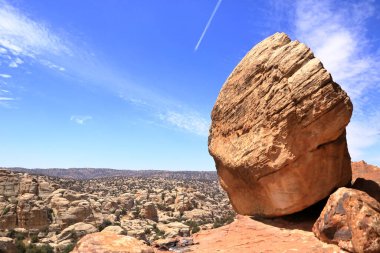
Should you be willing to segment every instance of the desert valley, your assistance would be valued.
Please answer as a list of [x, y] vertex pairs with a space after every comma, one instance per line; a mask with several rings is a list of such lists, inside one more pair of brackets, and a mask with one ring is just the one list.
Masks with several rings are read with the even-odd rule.
[[210, 155], [214, 158], [217, 172], [161, 171], [137, 171], [102, 169], [38, 169], [30, 170], [19, 168], [1, 169], [0, 176], [0, 251], [5, 252], [71, 252], [75, 253], [96, 252], [131, 252], [136, 253], [163, 252], [345, 252], [380, 252], [380, 168], [362, 161], [352, 163], [347, 147], [345, 126], [349, 123], [353, 108], [349, 97], [332, 78], [307, 46], [297, 41], [292, 41], [285, 33], [276, 33], [256, 45], [237, 66], [224, 84], [211, 114], [212, 121], [208, 143]]

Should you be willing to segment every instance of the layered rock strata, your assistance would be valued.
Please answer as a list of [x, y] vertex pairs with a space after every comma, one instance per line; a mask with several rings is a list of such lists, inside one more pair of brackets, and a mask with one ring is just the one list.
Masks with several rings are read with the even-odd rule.
[[351, 178], [350, 157], [347, 148], [345, 128], [349, 122], [352, 112], [352, 104], [348, 96], [332, 78], [330, 74], [307, 46], [297, 41], [292, 41], [285, 33], [276, 33], [255, 46], [236, 67], [223, 85], [211, 114], [212, 122], [209, 137], [209, 152], [214, 158], [221, 185], [227, 192], [234, 208], [240, 214], [272, 217], [290, 214], [304, 209], [329, 195], [333, 190], [350, 182]]

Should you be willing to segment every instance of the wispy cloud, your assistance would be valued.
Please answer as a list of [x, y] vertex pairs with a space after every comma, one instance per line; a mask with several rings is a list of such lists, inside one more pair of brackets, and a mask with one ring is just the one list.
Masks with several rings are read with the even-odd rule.
[[14, 8], [5, 1], [0, 0], [0, 53], [9, 56], [9, 64], [15, 66], [23, 63], [22, 57], [26, 57], [38, 60], [38, 56], [46, 56], [46, 53], [56, 55], [67, 54], [71, 54], [69, 47], [65, 45], [65, 43], [61, 37], [51, 32], [47, 26], [40, 22], [36, 22]]
[[347, 91], [354, 103], [354, 113], [352, 121], [348, 127], [348, 142], [351, 155], [354, 160], [359, 160], [368, 148], [374, 147], [380, 143], [380, 125], [378, 109], [380, 105], [378, 100], [380, 84], [380, 61], [379, 48], [375, 48], [375, 44], [367, 36], [366, 30], [367, 22], [377, 11], [373, 1], [357, 1], [337, 2], [330, 0], [300, 0], [295, 3], [295, 37], [308, 45], [321, 60], [326, 68], [332, 75], [333, 79]]
[[361, 102], [362, 95], [369, 89], [379, 87], [380, 75], [378, 70], [380, 66], [379, 61], [379, 55], [374, 54], [371, 48], [371, 42], [366, 36], [366, 22], [375, 12], [375, 8], [372, 1], [364, 1], [348, 3], [335, 3], [335, 1], [323, 1], [307, 0], [305, 1], [298, 1], [296, 7], [296, 37], [312, 48], [316, 56], [321, 59], [324, 65], [331, 73], [335, 81], [341, 84], [345, 90], [347, 90], [350, 96], [357, 104]]
[[218, 1], [205, 27], [195, 47], [194, 51], [197, 51], [207, 31], [217, 11], [219, 7], [222, 2], [222, 0], [218, 0]]
[[0, 74], [0, 77], [5, 78], [11, 78], [11, 75], [7, 74]]
[[[182, 129], [190, 133], [198, 134], [202, 132], [198, 124], [186, 124], [185, 120], [197, 122], [207, 122], [201, 115], [182, 103], [168, 97], [163, 94], [158, 94], [142, 86], [130, 81], [121, 73], [114, 70], [113, 66], [106, 65], [91, 52], [91, 46], [87, 45], [85, 49], [80, 47], [83, 42], [73, 39], [73, 36], [69, 38], [67, 33], [63, 36], [55, 32], [54, 28], [30, 17], [12, 6], [4, 0], [0, 0], [0, 64], [14, 69], [22, 65], [26, 65], [36, 62], [58, 73], [63, 73], [73, 79], [85, 82], [89, 85], [93, 85], [101, 87], [108, 92], [112, 93], [129, 102], [130, 105], [143, 109], [146, 115], [169, 126]], [[79, 124], [83, 124], [92, 118], [89, 116], [77, 116], [73, 115], [70, 119]], [[222, 0], [219, 0], [212, 16], [213, 17]], [[5, 74], [0, 74], [0, 77], [6, 78], [12, 76]], [[211, 21], [210, 19], [205, 29], [206, 31]], [[182, 116], [182, 122], [179, 120]]]
[[72, 115], [70, 118], [71, 121], [73, 121], [78, 124], [83, 125], [88, 121], [92, 119], [92, 116], [86, 115]]
[[10, 101], [14, 100], [14, 98], [6, 97], [0, 97], [0, 101]]
[[179, 128], [193, 133], [202, 136], [207, 136], [208, 134], [209, 122], [197, 114], [181, 113], [173, 111], [168, 111], [162, 114], [159, 114], [159, 118], [162, 120], [167, 122]]
[[8, 108], [10, 107], [10, 102], [14, 101], [16, 99], [12, 97], [11, 98], [11, 94], [8, 90], [2, 89], [0, 89], [0, 106]]

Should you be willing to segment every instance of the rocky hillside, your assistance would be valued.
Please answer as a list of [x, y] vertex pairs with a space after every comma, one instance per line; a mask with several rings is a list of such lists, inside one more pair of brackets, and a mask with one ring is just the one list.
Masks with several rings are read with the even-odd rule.
[[16, 252], [29, 247], [45, 247], [57, 252], [67, 252], [74, 247], [75, 243], [84, 235], [104, 230], [116, 234], [132, 236], [141, 240], [146, 244], [152, 244], [155, 240], [178, 236], [188, 236], [202, 229], [217, 227], [232, 221], [235, 214], [230, 206], [228, 199], [216, 180], [173, 179], [169, 176], [160, 178], [156, 176], [132, 177], [120, 177], [86, 180], [77, 180], [61, 178], [52, 178], [5, 170], [0, 170], [0, 237], [0, 251]]
[[135, 177], [150, 178], [154, 177], [161, 178], [174, 179], [185, 180], [189, 179], [198, 180], [217, 180], [217, 174], [213, 171], [176, 171], [154, 170], [121, 170], [101, 168], [76, 168], [62, 169], [58, 168], [42, 169], [29, 169], [17, 167], [10, 168], [1, 168], [3, 169], [26, 173], [35, 175], [39, 175], [79, 180], [95, 179], [115, 177]]

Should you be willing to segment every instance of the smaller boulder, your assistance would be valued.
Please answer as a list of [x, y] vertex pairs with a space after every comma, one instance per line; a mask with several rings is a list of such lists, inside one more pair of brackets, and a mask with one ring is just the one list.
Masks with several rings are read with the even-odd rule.
[[364, 192], [358, 190], [341, 187], [330, 196], [326, 205], [313, 227], [313, 231], [316, 237], [325, 242], [336, 244], [343, 249], [352, 252], [380, 252], [380, 203]]
[[60, 242], [66, 240], [75, 240], [82, 237], [87, 234], [93, 233], [98, 231], [97, 228], [90, 224], [89, 224], [81, 222], [74, 224], [64, 229], [57, 237], [57, 241]]
[[16, 247], [14, 243], [13, 244], [13, 239], [6, 237], [0, 237], [0, 252], [14, 253], [18, 252]]
[[158, 220], [158, 215], [156, 207], [153, 202], [149, 202], [144, 204], [142, 209], [141, 212], [141, 217], [152, 220], [153, 221], [157, 222]]
[[141, 241], [137, 239], [130, 236], [118, 235], [112, 233], [102, 232], [87, 235], [80, 240], [77, 244], [72, 253], [93, 253], [97, 252], [110, 253], [117, 253], [121, 252], [130, 253], [154, 253], [153, 248], [146, 245]]
[[106, 233], [111, 233], [119, 235], [127, 235], [127, 231], [123, 228], [119, 226], [108, 226], [104, 228], [101, 232], [103, 233], [108, 232]]

